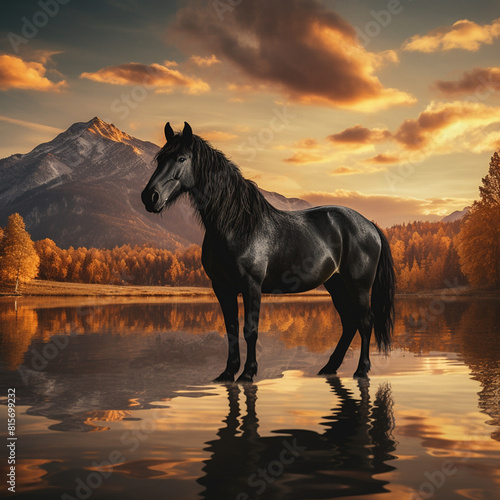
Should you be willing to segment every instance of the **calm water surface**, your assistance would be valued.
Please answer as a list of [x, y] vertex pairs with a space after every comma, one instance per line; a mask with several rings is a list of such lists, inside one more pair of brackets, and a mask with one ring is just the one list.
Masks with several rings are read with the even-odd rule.
[[389, 357], [373, 354], [369, 381], [353, 380], [360, 347], [355, 342], [337, 377], [326, 379], [315, 375], [327, 360], [340, 335], [340, 324], [328, 299], [268, 300], [263, 304], [259, 344], [259, 374], [254, 385], [216, 385], [210, 382], [225, 366], [226, 345], [222, 318], [215, 301], [182, 302], [143, 300], [21, 299], [0, 300], [2, 449], [7, 444], [7, 388], [16, 388], [16, 493], [6, 491], [7, 460], [2, 453], [2, 496], [27, 499], [79, 498], [84, 499], [298, 499], [360, 498], [401, 499], [500, 499], [500, 302], [487, 300], [398, 300], [394, 349]]

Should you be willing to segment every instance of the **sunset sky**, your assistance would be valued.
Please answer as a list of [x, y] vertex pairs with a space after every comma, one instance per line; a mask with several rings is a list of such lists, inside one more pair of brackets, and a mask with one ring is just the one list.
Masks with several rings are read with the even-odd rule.
[[414, 220], [438, 220], [454, 210], [460, 210], [478, 197], [478, 186], [487, 172], [490, 157], [500, 146], [500, 9], [499, 0], [445, 0], [438, 2], [427, 0], [187, 0], [181, 1], [139, 0], [28, 0], [3, 3], [0, 29], [0, 157], [26, 152], [77, 122], [98, 116], [137, 138], [163, 144], [163, 126], [167, 120], [178, 130], [187, 120], [195, 132], [226, 153], [261, 188], [303, 198], [314, 204], [338, 204], [352, 207], [383, 226]]

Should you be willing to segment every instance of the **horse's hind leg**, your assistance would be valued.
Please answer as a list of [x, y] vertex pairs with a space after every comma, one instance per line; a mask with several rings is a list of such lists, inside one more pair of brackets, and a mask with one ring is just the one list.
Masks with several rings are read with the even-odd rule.
[[223, 313], [226, 329], [228, 341], [228, 357], [225, 370], [213, 381], [218, 382], [230, 382], [234, 381], [234, 377], [240, 367], [239, 336], [238, 307], [237, 296], [237, 292], [229, 289], [223, 288], [213, 285], [213, 288], [221, 307]]
[[360, 357], [357, 369], [353, 376], [357, 378], [366, 377], [370, 369], [369, 348], [373, 325], [373, 315], [370, 308], [370, 301], [368, 289], [363, 289], [358, 292], [359, 310], [359, 330], [361, 338], [361, 348]]
[[362, 342], [360, 358], [357, 370], [354, 375], [356, 377], [365, 377], [370, 369], [369, 350], [369, 346], [373, 323], [373, 316], [370, 309], [369, 296], [369, 287], [365, 286], [361, 283], [350, 282], [348, 288], [339, 274], [336, 274], [325, 283], [325, 286], [331, 295], [334, 304], [341, 317], [343, 329], [342, 335], [330, 359], [323, 369], [318, 374], [335, 374], [343, 360], [346, 352], [357, 330], [359, 330]]
[[358, 328], [358, 318], [356, 308], [348, 290], [339, 274], [335, 274], [323, 284], [330, 294], [334, 305], [340, 315], [343, 329], [342, 335], [336, 347], [327, 364], [319, 371], [318, 375], [324, 375], [335, 374], [340, 366]]

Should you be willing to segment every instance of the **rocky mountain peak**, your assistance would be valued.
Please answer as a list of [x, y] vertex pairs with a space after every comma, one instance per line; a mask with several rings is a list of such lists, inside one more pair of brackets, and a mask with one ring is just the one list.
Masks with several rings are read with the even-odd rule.
[[[184, 197], [161, 218], [146, 212], [142, 203], [140, 193], [154, 170], [154, 158], [160, 146], [135, 138], [123, 132], [113, 125], [105, 122], [96, 116], [89, 121], [75, 123], [52, 140], [35, 147], [31, 152], [21, 155], [16, 155], [0, 160], [0, 226], [5, 225], [9, 215], [15, 211], [21, 214], [33, 239], [52, 238], [62, 249], [71, 246], [102, 247], [111, 248], [117, 245], [150, 243], [160, 247], [172, 249], [192, 243], [201, 243], [203, 234], [188, 200]], [[309, 204], [302, 200], [285, 198], [277, 193], [262, 192], [277, 207], [285, 210], [306, 208]]]
[[85, 129], [94, 134], [112, 140], [116, 142], [129, 142], [134, 140], [133, 137], [121, 131], [116, 127], [112, 124], [109, 124], [97, 117], [95, 117], [88, 122], [84, 124]]

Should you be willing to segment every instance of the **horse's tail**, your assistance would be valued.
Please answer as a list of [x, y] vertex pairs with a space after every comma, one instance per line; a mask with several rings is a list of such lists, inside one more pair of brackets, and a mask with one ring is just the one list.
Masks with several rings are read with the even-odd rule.
[[379, 234], [381, 241], [381, 251], [375, 278], [372, 289], [371, 298], [371, 309], [374, 316], [374, 329], [375, 337], [379, 350], [387, 353], [390, 349], [391, 345], [391, 335], [394, 324], [394, 309], [395, 275], [394, 266], [390, 247], [387, 238], [379, 228], [375, 226]]

